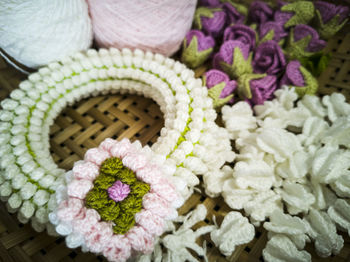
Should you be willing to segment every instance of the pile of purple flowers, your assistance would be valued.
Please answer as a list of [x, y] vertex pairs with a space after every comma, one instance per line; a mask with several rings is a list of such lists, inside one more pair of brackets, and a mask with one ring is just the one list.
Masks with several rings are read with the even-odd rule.
[[317, 81], [312, 73], [299, 63], [319, 54], [326, 45], [326, 40], [336, 33], [348, 21], [349, 8], [344, 6], [337, 6], [328, 2], [318, 1], [313, 2], [309, 1], [285, 2], [279, 0], [275, 7], [261, 1], [255, 1], [248, 7], [236, 3], [232, 0], [200, 0], [194, 19], [194, 29], [187, 34], [183, 44], [182, 61], [193, 69], [209, 61], [211, 69], [204, 74], [204, 80], [216, 107], [221, 106], [226, 103], [234, 103], [234, 93], [252, 105], [261, 104], [266, 100], [272, 99], [274, 91], [282, 85], [290, 85], [295, 87], [297, 93], [301, 96], [305, 94], [314, 94], [317, 90]]

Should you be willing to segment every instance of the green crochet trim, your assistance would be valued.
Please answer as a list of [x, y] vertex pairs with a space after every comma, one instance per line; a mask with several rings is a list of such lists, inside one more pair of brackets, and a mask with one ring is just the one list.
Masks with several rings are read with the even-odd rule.
[[[114, 223], [113, 230], [115, 234], [124, 234], [130, 230], [134, 226], [135, 222], [134, 215], [142, 210], [142, 199], [145, 194], [149, 192], [151, 186], [141, 181], [137, 180], [135, 173], [123, 165], [121, 160], [116, 157], [112, 157], [103, 162], [100, 168], [100, 174], [95, 180], [93, 189], [89, 191], [86, 197], [85, 202], [86, 207], [97, 210], [103, 221], [111, 221]], [[130, 186], [130, 194], [122, 201], [116, 202], [108, 197], [107, 189], [118, 180]]]

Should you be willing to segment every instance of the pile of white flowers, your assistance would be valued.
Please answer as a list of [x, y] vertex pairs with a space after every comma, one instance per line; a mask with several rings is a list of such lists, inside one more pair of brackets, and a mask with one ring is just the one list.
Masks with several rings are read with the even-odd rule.
[[59, 62], [52, 63], [29, 76], [28, 80], [21, 83], [20, 88], [13, 91], [9, 98], [1, 101], [0, 122], [0, 195], [2, 200], [7, 202], [7, 206], [10, 212], [18, 212], [18, 217], [23, 224], [31, 220], [34, 229], [41, 231], [47, 228], [49, 233], [55, 233], [48, 220], [48, 213], [55, 209], [55, 190], [64, 183], [64, 170], [58, 168], [51, 157], [49, 149], [49, 129], [57, 115], [66, 107], [84, 98], [100, 94], [117, 93], [133, 93], [154, 99], [159, 105], [164, 115], [165, 126], [161, 131], [161, 135], [152, 148], [175, 174], [172, 180], [185, 199], [192, 194], [194, 185], [200, 184], [196, 174], [215, 172], [227, 161], [232, 161], [234, 157], [230, 144], [228, 131], [215, 125], [216, 112], [212, 109], [212, 101], [207, 95], [207, 88], [203, 87], [201, 80], [195, 78], [194, 73], [179, 62], [161, 55], [135, 50], [100, 49], [99, 51], [90, 50], [85, 53], [78, 53]]
[[204, 174], [204, 180], [207, 194], [214, 196], [221, 194], [232, 209], [243, 210], [255, 226], [264, 221], [263, 227], [269, 231], [269, 240], [263, 254], [266, 261], [311, 261], [311, 255], [303, 250], [306, 242], [314, 241], [317, 253], [323, 257], [338, 254], [343, 245], [343, 238], [337, 234], [337, 229], [350, 233], [350, 104], [346, 103], [345, 98], [342, 94], [337, 93], [321, 98], [314, 96], [305, 96], [298, 102], [295, 90], [286, 87], [275, 92], [276, 99], [254, 107], [255, 117], [248, 103], [240, 102], [231, 107], [227, 106], [222, 108], [223, 119], [238, 152], [233, 167], [224, 166], [219, 174]]

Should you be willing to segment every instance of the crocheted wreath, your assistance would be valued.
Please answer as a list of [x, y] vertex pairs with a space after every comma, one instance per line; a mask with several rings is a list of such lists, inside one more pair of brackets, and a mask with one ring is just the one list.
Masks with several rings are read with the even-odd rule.
[[67, 186], [61, 186], [57, 191], [58, 208], [49, 215], [51, 222], [56, 226], [56, 230], [59, 234], [67, 236], [66, 241], [68, 247], [74, 248], [80, 246], [92, 252], [101, 253], [111, 261], [125, 261], [132, 253], [139, 252], [146, 253], [152, 251], [155, 237], [160, 236], [164, 231], [166, 220], [177, 218], [176, 207], [182, 204], [181, 198], [170, 181], [169, 177], [164, 176], [163, 171], [166, 167], [157, 164], [157, 157], [148, 147], [142, 148], [138, 142], [131, 144], [129, 140], [124, 139], [120, 142], [107, 138], [98, 148], [88, 150], [83, 161], [77, 162], [74, 166], [73, 170], [66, 175]]
[[[86, 97], [110, 93], [134, 93], [155, 99], [164, 115], [165, 125], [157, 141], [151, 148], [158, 156], [157, 164], [165, 166], [164, 175], [171, 178], [173, 185], [184, 199], [188, 198], [199, 181], [196, 175], [216, 173], [225, 162], [233, 161], [234, 155], [231, 148], [228, 131], [215, 125], [216, 114], [207, 90], [203, 85], [201, 80], [194, 77], [194, 73], [181, 63], [158, 54], [136, 50], [99, 49], [99, 51], [90, 50], [85, 53], [78, 53], [59, 62], [52, 63], [29, 76], [27, 80], [22, 82], [18, 88], [11, 93], [9, 98], [1, 101], [0, 122], [0, 196], [3, 201], [7, 201], [7, 206], [10, 212], [18, 212], [18, 218], [23, 223], [31, 222], [35, 230], [40, 231], [47, 229], [49, 234], [56, 234], [55, 229], [49, 221], [48, 214], [57, 208], [55, 193], [58, 187], [65, 184], [65, 171], [57, 167], [50, 155], [49, 146], [49, 134], [50, 126], [63, 108]], [[133, 174], [122, 168], [124, 176], [118, 180], [103, 170], [93, 186], [91, 180], [89, 184], [93, 190], [86, 197], [87, 212], [96, 214], [91, 216], [118, 225], [112, 229], [116, 233], [127, 233], [133, 222], [132, 213], [138, 213], [134, 216], [136, 225], [142, 196], [147, 199], [148, 195], [152, 190], [152, 183], [139, 180], [133, 182]], [[129, 213], [117, 217], [117, 209], [121, 210], [130, 205]], [[117, 159], [104, 163], [102, 170], [111, 165], [118, 165]], [[105, 192], [100, 194], [101, 189], [107, 187], [108, 200]], [[117, 203], [112, 198], [121, 199], [123, 195], [129, 195]], [[107, 202], [107, 207], [101, 208]]]

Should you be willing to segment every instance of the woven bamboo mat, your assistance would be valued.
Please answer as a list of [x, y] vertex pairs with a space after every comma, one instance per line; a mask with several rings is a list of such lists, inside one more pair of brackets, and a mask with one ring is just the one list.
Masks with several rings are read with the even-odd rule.
[[[67, 170], [71, 168], [74, 162], [82, 158], [87, 149], [96, 146], [106, 137], [138, 139], [145, 145], [155, 142], [163, 125], [163, 118], [158, 106], [151, 100], [141, 97], [130, 95], [106, 95], [84, 100], [64, 110], [51, 128], [51, 151], [54, 161], [61, 167]], [[62, 238], [53, 238], [44, 233], [37, 233], [28, 225], [23, 225], [17, 221], [16, 215], [12, 215], [7, 212], [5, 205], [1, 202], [0, 207], [0, 261], [7, 262], [59, 262], [83, 262], [104, 261], [103, 258], [87, 253], [82, 253], [79, 249], [73, 250], [66, 247]], [[350, 26], [341, 32], [342, 33], [330, 40], [327, 49], [333, 53], [331, 61], [329, 66], [319, 79], [320, 87], [320, 95], [336, 91], [344, 93], [350, 102]], [[209, 261], [216, 261], [220, 262], [229, 261], [262, 261], [262, 250], [265, 246], [267, 239], [266, 231], [262, 228], [257, 228], [254, 240], [246, 245], [239, 246], [231, 257], [225, 257], [220, 254], [211, 241], [209, 235], [205, 235], [202, 239], [197, 240], [200, 245], [206, 239]], [[179, 210], [180, 214], [186, 213], [202, 202], [208, 209], [207, 219], [198, 223], [195, 228], [212, 223], [212, 216], [215, 215], [219, 224], [230, 210], [221, 197], [213, 199], [199, 193], [194, 193]], [[0, 100], [6, 97], [25, 77], [0, 59]], [[342, 234], [346, 244], [339, 255], [324, 259], [319, 258], [315, 253], [313, 245], [308, 245], [306, 249], [311, 253], [314, 261], [334, 261], [341, 262], [350, 261], [350, 240], [347, 235]], [[201, 75], [200, 71], [196, 74]]]

